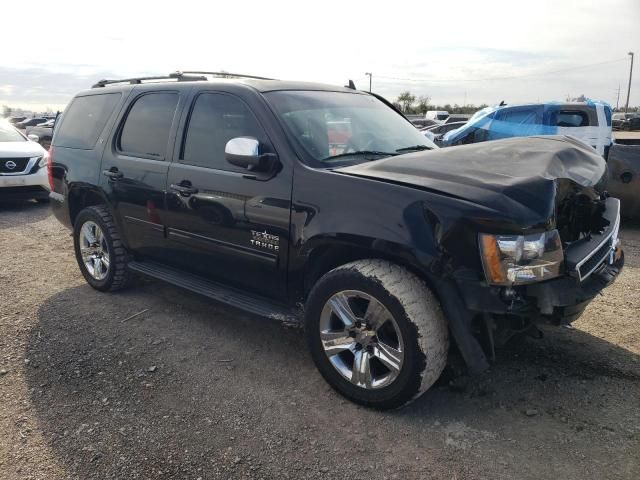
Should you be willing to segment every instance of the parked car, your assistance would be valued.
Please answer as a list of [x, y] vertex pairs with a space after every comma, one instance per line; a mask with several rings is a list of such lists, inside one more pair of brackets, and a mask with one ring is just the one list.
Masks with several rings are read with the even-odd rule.
[[425, 115], [425, 119], [435, 120], [439, 122], [445, 122], [449, 116], [449, 113], [446, 111], [439, 111], [433, 110], [431, 111], [427, 111]]
[[25, 133], [31, 140], [41, 144], [43, 148], [48, 149], [50, 145], [53, 133], [55, 123], [55, 119], [50, 119], [43, 123], [38, 125], [32, 126], [27, 127]]
[[612, 139], [611, 107], [606, 103], [589, 101], [577, 103], [553, 103], [514, 105], [488, 107], [476, 113], [463, 127], [445, 134], [443, 138], [443, 145], [448, 146], [466, 144], [519, 136], [550, 135], [570, 135], [583, 141], [594, 148], [603, 156], [611, 144]]
[[440, 124], [441, 123], [437, 121], [432, 119], [426, 119], [422, 118], [424, 119], [411, 119], [411, 122], [413, 125], [422, 129], [422, 128]]
[[22, 116], [18, 116], [20, 117], [12, 117], [8, 119], [8, 122], [13, 125], [17, 124], [17, 123], [22, 121], [26, 119], [26, 117]]
[[50, 186], [46, 166], [48, 154], [39, 144], [31, 141], [8, 122], [0, 121], [0, 204], [8, 200], [14, 200], [35, 199], [40, 202], [48, 201]]
[[454, 130], [463, 126], [467, 122], [463, 121], [464, 122], [457, 122], [447, 123], [431, 126], [421, 130], [428, 138], [438, 145], [441, 145], [442, 141], [442, 137], [449, 131]]
[[640, 114], [636, 113], [614, 113], [612, 119], [613, 130], [640, 130]]
[[34, 118], [29, 118], [15, 124], [16, 127], [21, 129], [25, 129], [30, 126], [33, 126], [41, 124], [46, 122], [50, 119], [43, 117], [32, 117]]
[[[378, 408], [400, 407], [428, 389], [440, 375], [447, 361], [450, 334], [472, 373], [486, 369], [494, 345], [539, 323], [566, 324], [578, 318], [592, 298], [615, 280], [625, 261], [618, 242], [619, 201], [601, 190], [606, 168], [603, 158], [581, 142], [561, 137], [519, 138], [439, 150], [386, 101], [374, 94], [332, 86], [251, 78], [218, 81], [181, 75], [145, 83], [145, 79], [98, 82], [93, 89], [77, 94], [56, 127], [51, 148], [52, 208], [56, 217], [73, 231], [75, 255], [85, 280], [98, 291], [115, 291], [128, 286], [133, 271], [151, 276], [262, 316], [304, 326], [311, 357], [328, 383], [352, 401]], [[329, 138], [331, 130], [340, 132], [340, 150]]]
[[444, 123], [451, 123], [462, 122], [464, 123], [468, 121], [472, 116], [471, 114], [453, 114], [448, 116]]

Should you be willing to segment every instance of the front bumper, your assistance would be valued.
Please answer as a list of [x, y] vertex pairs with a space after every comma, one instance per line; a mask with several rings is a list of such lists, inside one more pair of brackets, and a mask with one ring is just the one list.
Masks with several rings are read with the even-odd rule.
[[503, 315], [512, 315], [524, 317], [531, 321], [551, 323], [558, 325], [571, 323], [579, 317], [593, 298], [614, 282], [624, 267], [624, 254], [618, 246], [612, 263], [605, 262], [588, 277], [582, 281], [575, 276], [567, 275], [543, 282], [517, 287], [510, 290], [503, 287], [492, 287], [483, 282], [474, 282], [462, 280], [457, 281], [458, 289], [467, 308], [470, 312]]
[[38, 199], [44, 199], [48, 198], [50, 190], [47, 171], [46, 167], [38, 167], [34, 165], [28, 170], [30, 173], [15, 175], [8, 175], [0, 174], [0, 200], [20, 200], [37, 198]]

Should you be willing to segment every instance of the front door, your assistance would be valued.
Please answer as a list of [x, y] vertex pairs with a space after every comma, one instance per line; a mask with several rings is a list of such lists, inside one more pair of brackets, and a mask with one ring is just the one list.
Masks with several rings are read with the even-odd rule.
[[230, 94], [212, 91], [202, 91], [194, 97], [181, 137], [177, 157], [169, 168], [167, 187], [167, 236], [172, 253], [167, 258], [168, 262], [213, 280], [272, 298], [284, 299], [286, 295], [286, 280], [292, 175], [290, 166], [284, 165], [272, 172], [252, 172], [225, 161], [225, 146], [230, 139], [244, 136], [255, 137], [260, 141], [262, 153], [275, 153], [271, 143], [254, 115], [241, 99]]
[[105, 150], [102, 163], [101, 185], [110, 197], [118, 223], [123, 232], [125, 240], [129, 249], [149, 257], [162, 258], [165, 244], [164, 231], [164, 194], [173, 143], [177, 126], [177, 113], [181, 95], [178, 91], [152, 90], [133, 98], [116, 128], [113, 144]]

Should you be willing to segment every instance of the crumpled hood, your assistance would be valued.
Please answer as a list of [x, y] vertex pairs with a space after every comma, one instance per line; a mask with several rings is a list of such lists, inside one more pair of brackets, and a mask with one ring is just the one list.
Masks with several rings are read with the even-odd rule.
[[421, 188], [481, 205], [516, 223], [529, 226], [547, 221], [554, 216], [558, 180], [567, 180], [584, 187], [596, 186], [606, 172], [606, 162], [592, 148], [573, 138], [564, 136], [543, 136], [538, 137], [514, 138], [412, 153], [348, 167], [337, 169], [340, 173], [377, 179]]

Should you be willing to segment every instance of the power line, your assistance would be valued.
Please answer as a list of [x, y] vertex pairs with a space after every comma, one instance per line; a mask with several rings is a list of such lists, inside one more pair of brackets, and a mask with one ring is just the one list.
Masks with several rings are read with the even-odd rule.
[[407, 81], [428, 83], [435, 84], [439, 84], [460, 82], [471, 83], [475, 82], [522, 78], [549, 75], [570, 71], [578, 70], [603, 65], [615, 63], [623, 61], [627, 61], [627, 58], [621, 58], [619, 59], [606, 61], [561, 69], [557, 70], [527, 74], [516, 75], [496, 77], [491, 77], [475, 79], [468, 79], [464, 80], [458, 79], [441, 79], [435, 80], [428, 78], [406, 78], [382, 75], [377, 75], [377, 78], [385, 80]]

